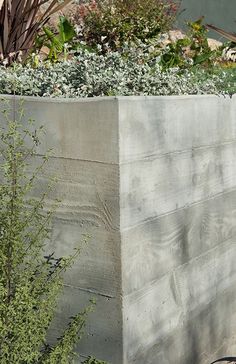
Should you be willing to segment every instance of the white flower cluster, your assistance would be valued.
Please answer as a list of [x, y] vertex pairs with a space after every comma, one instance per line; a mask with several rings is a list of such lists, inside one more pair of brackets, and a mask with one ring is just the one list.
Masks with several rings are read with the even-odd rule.
[[186, 70], [173, 69], [163, 72], [155, 59], [151, 61], [140, 56], [139, 54], [123, 55], [117, 52], [112, 52], [105, 55], [100, 55], [82, 50], [70, 61], [62, 62], [54, 64], [41, 63], [35, 68], [29, 65], [25, 66], [18, 64], [11, 68], [0, 67], [0, 93], [5, 94], [12, 94], [37, 96], [60, 97], [88, 97], [110, 95], [175, 95], [192, 94], [227, 93], [227, 87], [229, 86], [232, 91], [232, 81], [228, 86], [228, 74], [222, 71], [219, 75], [211, 74], [203, 70], [199, 70], [194, 72]]

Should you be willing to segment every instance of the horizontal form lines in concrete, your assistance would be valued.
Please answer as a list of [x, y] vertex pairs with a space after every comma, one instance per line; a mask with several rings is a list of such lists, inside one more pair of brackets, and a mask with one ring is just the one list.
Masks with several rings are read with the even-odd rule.
[[[84, 355], [92, 354], [113, 364], [207, 364], [218, 355], [227, 353], [227, 348], [232, 344], [236, 323], [236, 294], [234, 290], [236, 279], [235, 257], [236, 253], [236, 97], [230, 98], [206, 95], [202, 96], [160, 97], [134, 97], [100, 98], [81, 100], [60, 100], [25, 98], [26, 117], [32, 115], [38, 125], [45, 124], [47, 131], [43, 143], [38, 149], [38, 155], [43, 155], [48, 148], [54, 147], [54, 154], [33, 193], [36, 197], [45, 187], [50, 175], [59, 175], [57, 187], [48, 197], [46, 209], [51, 207], [55, 197], [63, 200], [52, 223], [49, 248], [59, 256], [69, 254], [80, 242], [84, 233], [92, 236], [82, 248], [80, 258], [65, 276], [65, 292], [57, 309], [57, 314], [50, 336], [51, 342], [58, 336], [69, 317], [85, 307], [92, 296], [97, 296], [97, 306], [95, 312], [88, 320], [88, 335], [81, 341], [78, 351]], [[37, 157], [32, 163], [32, 168], [39, 162]]]

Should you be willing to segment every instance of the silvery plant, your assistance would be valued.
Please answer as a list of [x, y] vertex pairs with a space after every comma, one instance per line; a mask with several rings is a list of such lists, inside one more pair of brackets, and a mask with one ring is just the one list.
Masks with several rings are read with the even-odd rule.
[[112, 52], [103, 55], [80, 49], [71, 60], [66, 61], [53, 64], [40, 62], [36, 68], [30, 64], [27, 65], [15, 64], [10, 68], [0, 67], [0, 92], [3, 94], [13, 94], [33, 96], [54, 97], [65, 97], [69, 98], [101, 96], [132, 95], [174, 95], [197, 94], [212, 94], [227, 93], [227, 88], [229, 93], [235, 92], [235, 84], [234, 80], [229, 72], [222, 71], [218, 74], [196, 69], [194, 71], [190, 69], [182, 70], [175, 68], [163, 71], [159, 63], [159, 56], [151, 57], [148, 52], [138, 51], [126, 53]]

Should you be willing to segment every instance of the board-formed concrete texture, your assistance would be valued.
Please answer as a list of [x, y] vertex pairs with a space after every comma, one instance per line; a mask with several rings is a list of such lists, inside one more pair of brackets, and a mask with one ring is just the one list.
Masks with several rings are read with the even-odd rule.
[[183, 96], [179, 97], [114, 97], [74, 100], [25, 98], [26, 117], [34, 117], [38, 125], [44, 124], [47, 128], [43, 144], [39, 148], [39, 156], [48, 148], [54, 147], [54, 154], [41, 178], [37, 194], [43, 189], [50, 175], [57, 175], [58, 182], [54, 191], [47, 201], [50, 206], [55, 196], [63, 200], [53, 221], [49, 250], [60, 256], [68, 254], [76, 247], [85, 233], [91, 236], [86, 245], [82, 245], [81, 256], [65, 278], [65, 288], [49, 338], [53, 341], [70, 317], [83, 308], [92, 297], [97, 299], [96, 311], [88, 319], [87, 332], [77, 349], [85, 356], [91, 354], [112, 364], [206, 364], [224, 354], [235, 354], [233, 345], [236, 329], [236, 97], [228, 98], [213, 96]]

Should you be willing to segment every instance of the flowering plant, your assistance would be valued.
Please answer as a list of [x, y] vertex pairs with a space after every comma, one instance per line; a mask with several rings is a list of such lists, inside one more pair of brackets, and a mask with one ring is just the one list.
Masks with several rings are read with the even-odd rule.
[[112, 50], [117, 50], [121, 49], [125, 42], [136, 42], [140, 40], [145, 43], [147, 43], [157, 37], [160, 33], [168, 30], [172, 25], [180, 5], [172, 0], [139, 0], [135, 1], [129, 0], [90, 0], [87, 3], [79, 5], [76, 14], [74, 14], [74, 20], [78, 27], [78, 35], [80, 39], [84, 41], [90, 46], [96, 48], [99, 44], [103, 53]]

